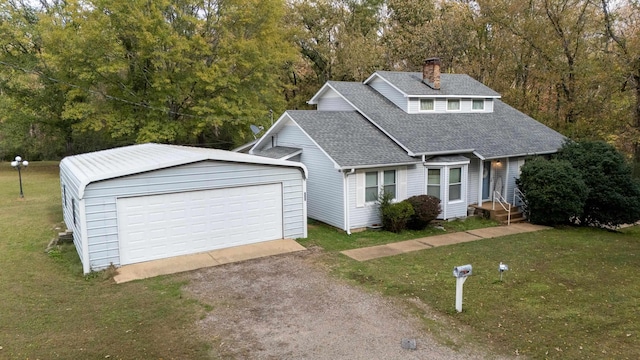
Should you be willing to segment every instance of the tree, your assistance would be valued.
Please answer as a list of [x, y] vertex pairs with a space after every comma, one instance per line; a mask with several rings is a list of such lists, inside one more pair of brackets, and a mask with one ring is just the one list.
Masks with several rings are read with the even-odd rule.
[[[41, 1], [43, 6], [37, 7], [5, 0], [1, 3], [10, 11], [6, 17], [13, 26], [1, 27], [2, 35], [16, 33], [0, 55], [14, 72], [19, 66], [26, 76], [33, 78], [35, 86], [5, 87], [4, 92], [31, 108], [42, 123], [48, 123], [61, 131], [66, 139], [68, 153], [74, 152], [72, 145], [75, 139], [88, 132], [108, 134], [115, 142], [154, 142], [205, 145], [228, 149], [248, 138], [250, 124], [268, 125], [270, 108], [277, 112], [285, 109], [281, 79], [283, 69], [295, 56], [294, 48], [280, 28], [285, 6], [282, 0], [225, 0], [216, 1], [178, 0], [145, 1], [141, 0]], [[11, 58], [16, 51], [21, 58]]]
[[630, 93], [629, 100], [623, 101], [621, 120], [615, 132], [617, 141], [624, 147], [630, 147], [629, 151], [633, 157], [635, 173], [640, 178], [640, 3], [633, 1], [616, 2], [609, 0], [601, 0], [601, 7], [604, 19], [605, 33], [611, 42], [607, 48], [615, 55], [611, 58], [620, 70], [614, 74], [619, 81], [619, 90], [621, 94]]
[[612, 146], [603, 142], [583, 141], [581, 142], [568, 142], [561, 149], [557, 156], [559, 160], [569, 162], [580, 175], [589, 190], [580, 219], [580, 224], [589, 226], [612, 227], [627, 223], [634, 223], [640, 219], [640, 183], [633, 179], [631, 169], [623, 156]]
[[530, 159], [522, 166], [520, 177], [517, 181], [518, 186], [525, 196], [527, 206], [528, 218], [535, 223], [549, 225], [569, 224], [580, 218], [584, 210], [584, 206], [589, 190], [582, 178], [580, 172], [575, 169], [570, 162], [563, 160], [548, 160], [540, 157]]

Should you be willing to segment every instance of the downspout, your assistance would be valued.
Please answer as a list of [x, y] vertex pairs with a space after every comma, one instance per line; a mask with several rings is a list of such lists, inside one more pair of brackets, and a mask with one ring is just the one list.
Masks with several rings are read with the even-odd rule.
[[348, 176], [355, 173], [355, 169], [352, 169], [348, 172], [344, 172], [344, 188], [345, 194], [343, 198], [344, 198], [344, 218], [345, 230], [348, 235], [351, 235], [350, 228], [349, 204], [349, 191]]

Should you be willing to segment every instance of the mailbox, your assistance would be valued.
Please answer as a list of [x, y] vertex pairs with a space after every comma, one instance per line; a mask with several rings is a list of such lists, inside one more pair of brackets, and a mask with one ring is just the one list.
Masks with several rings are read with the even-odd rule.
[[453, 272], [453, 276], [457, 278], [463, 278], [472, 275], [472, 265], [470, 264], [466, 264], [468, 265], [465, 265], [454, 267]]

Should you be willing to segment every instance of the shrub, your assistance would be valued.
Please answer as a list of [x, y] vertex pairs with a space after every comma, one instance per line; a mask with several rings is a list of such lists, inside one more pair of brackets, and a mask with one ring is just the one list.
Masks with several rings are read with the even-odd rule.
[[398, 233], [406, 229], [408, 221], [414, 213], [414, 210], [410, 203], [404, 201], [396, 203], [392, 203], [393, 195], [386, 193], [382, 193], [378, 201], [379, 205], [380, 213], [382, 220], [383, 228], [388, 231]]
[[406, 201], [412, 205], [414, 212], [407, 225], [409, 229], [416, 230], [422, 230], [432, 221], [437, 218], [441, 211], [440, 199], [430, 195], [419, 195], [410, 197]]
[[547, 160], [543, 158], [534, 158], [529, 160], [522, 166], [520, 178], [516, 181], [519, 187], [525, 195], [526, 199], [528, 216], [531, 221], [535, 223], [549, 225], [556, 225], [570, 223], [581, 216], [588, 193], [588, 189], [579, 172], [567, 161], [555, 160]]
[[623, 156], [612, 146], [604, 142], [584, 141], [582, 142], [569, 142], [564, 144], [557, 156], [558, 159], [568, 161], [580, 174], [589, 190], [580, 219], [580, 225], [607, 226], [615, 226], [626, 223], [633, 223], [640, 220], [640, 184], [633, 178], [632, 169]]

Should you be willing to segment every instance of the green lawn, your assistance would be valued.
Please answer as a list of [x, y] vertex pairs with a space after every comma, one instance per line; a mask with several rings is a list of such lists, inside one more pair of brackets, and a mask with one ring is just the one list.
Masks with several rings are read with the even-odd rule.
[[[359, 263], [337, 253], [329, 253], [325, 259], [336, 274], [388, 295], [403, 298], [418, 298], [443, 315], [449, 316], [456, 324], [470, 326], [474, 342], [488, 345], [498, 352], [509, 355], [525, 355], [534, 358], [580, 359], [591, 358], [624, 359], [637, 359], [640, 352], [640, 227], [636, 226], [617, 233], [599, 230], [578, 228], [555, 229], [447, 246]], [[473, 275], [465, 282], [463, 312], [459, 314], [455, 311], [455, 279], [452, 275], [452, 267], [468, 263], [473, 264]], [[325, 235], [332, 230], [321, 224], [310, 228], [307, 242], [330, 249], [343, 248], [335, 244], [348, 241], [337, 234], [333, 239]], [[502, 261], [511, 267], [504, 275], [503, 282], [499, 281], [498, 265]], [[398, 236], [382, 232], [378, 236]]]
[[[571, 229], [551, 230], [448, 246], [360, 263], [339, 254], [340, 250], [392, 242], [443, 233], [435, 229], [397, 234], [374, 230], [350, 235], [314, 222], [309, 228], [309, 238], [301, 241], [305, 246], [320, 246], [326, 250], [324, 259], [335, 274], [390, 296], [404, 298], [419, 298], [446, 319], [470, 331], [472, 341], [489, 345], [498, 353], [528, 355], [534, 358], [590, 358], [635, 359], [640, 352], [640, 279], [640, 227], [630, 228], [618, 233], [589, 229]], [[199, 359], [208, 358], [213, 339], [200, 339], [194, 324], [207, 310], [207, 306], [182, 295], [183, 284], [171, 276], [115, 285], [107, 272], [84, 276], [73, 245], [65, 245], [50, 254], [43, 252], [49, 241], [63, 228], [57, 162], [32, 163], [23, 174], [25, 198], [19, 199], [18, 175], [8, 164], [0, 164], [0, 332], [0, 359], [105, 359]], [[455, 281], [451, 273], [453, 266], [472, 263], [475, 273], [465, 284], [464, 311], [459, 314], [454, 311]], [[475, 219], [443, 224], [448, 232], [496, 225], [491, 222]], [[501, 260], [511, 267], [500, 283], [497, 268]], [[437, 330], [442, 324], [425, 319], [427, 327]]]
[[5, 359], [184, 359], [207, 358], [208, 346], [197, 340], [194, 322], [204, 311], [202, 305], [181, 296], [181, 283], [166, 277], [117, 285], [103, 273], [85, 277], [74, 247], [68, 244], [48, 255], [44, 251], [49, 242], [59, 231], [55, 227], [62, 226], [58, 162], [33, 162], [23, 173], [24, 199], [19, 198], [18, 174], [6, 163], [0, 164], [0, 279], [0, 358]]

